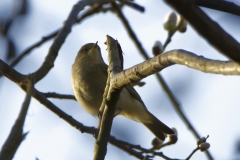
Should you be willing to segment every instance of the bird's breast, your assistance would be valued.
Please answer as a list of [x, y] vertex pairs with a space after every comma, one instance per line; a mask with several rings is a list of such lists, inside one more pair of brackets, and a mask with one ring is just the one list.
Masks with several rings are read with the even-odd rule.
[[97, 116], [99, 108], [102, 102], [103, 95], [106, 83], [107, 77], [104, 77], [101, 73], [97, 68], [86, 68], [79, 70], [74, 73], [72, 73], [72, 84], [74, 89], [74, 93], [78, 101], [82, 106], [85, 110], [86, 110], [91, 114], [95, 116]]

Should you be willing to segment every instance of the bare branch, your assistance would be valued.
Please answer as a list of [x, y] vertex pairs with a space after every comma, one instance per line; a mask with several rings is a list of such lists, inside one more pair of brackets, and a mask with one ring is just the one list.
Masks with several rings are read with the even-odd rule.
[[202, 36], [214, 47], [219, 51], [228, 57], [234, 60], [235, 61], [240, 62], [240, 44], [230, 35], [221, 28], [217, 23], [212, 20], [191, 0], [165, 0], [165, 3], [166, 2], [182, 15], [195, 29], [198, 33]]
[[79, 2], [73, 6], [72, 10], [69, 15], [62, 28], [58, 33], [54, 41], [49, 50], [48, 54], [45, 59], [45, 60], [40, 68], [34, 73], [33, 74], [36, 78], [36, 82], [37, 82], [43, 78], [50, 70], [54, 65], [54, 62], [58, 54], [58, 52], [65, 40], [68, 34], [70, 33], [72, 25], [76, 22], [78, 13], [86, 6], [88, 5], [92, 5], [96, 3], [104, 3], [109, 2], [106, 0], [85, 0], [81, 1], [77, 1]]
[[224, 0], [209, 0], [211, 1], [207, 0], [195, 0], [196, 3], [200, 6], [209, 8], [225, 12], [240, 16], [240, 7], [232, 2], [231, 2]]
[[20, 62], [20, 60], [28, 54], [35, 48], [41, 46], [41, 45], [57, 35], [57, 34], [59, 30], [56, 31], [46, 36], [42, 37], [42, 39], [31, 46], [21, 53], [14, 59], [10, 65], [12, 67], [13, 67]]
[[[110, 85], [103, 114], [102, 119], [98, 120], [102, 122], [100, 124], [99, 132], [94, 148], [94, 160], [103, 160], [106, 154], [107, 148], [107, 143], [109, 139], [113, 119], [115, 114], [116, 106], [117, 103], [122, 89], [116, 89], [111, 87], [111, 85]], [[121, 63], [119, 58], [119, 54], [118, 50], [117, 45], [118, 42], [111, 37], [107, 35], [108, 57], [109, 64], [108, 71], [108, 77], [110, 77], [110, 82], [112, 81], [111, 80], [115, 75], [121, 71]], [[108, 86], [105, 87], [108, 88]]]
[[137, 11], [144, 12], [145, 10], [145, 8], [144, 7], [137, 4], [133, 2], [131, 2], [128, 0], [118, 0], [125, 4], [133, 8], [134, 9], [139, 10]]
[[1, 150], [0, 155], [0, 160], [11, 160], [16, 152], [21, 143], [25, 138], [29, 132], [23, 133], [23, 127], [27, 113], [29, 107], [30, 99], [31, 101], [32, 87], [33, 89], [31, 80], [25, 79], [27, 80], [22, 81], [23, 85], [26, 87], [27, 91], [27, 93], [23, 104], [21, 110], [15, 123], [13, 126], [11, 131]]
[[126, 29], [129, 35], [133, 40], [135, 43], [135, 44], [143, 57], [146, 59], [149, 59], [149, 57], [146, 52], [142, 46], [141, 42], [138, 39], [136, 35], [130, 25], [128, 21], [124, 15], [121, 10], [114, 1], [112, 4], [112, 5], [117, 14], [124, 25], [124, 26]]
[[[81, 123], [80, 123], [69, 115], [67, 114], [56, 106], [50, 101], [40, 92], [36, 89], [34, 89], [32, 95], [32, 96], [47, 108], [57, 115], [57, 116], [61, 118], [71, 125], [73, 127], [79, 130], [80, 132], [85, 133], [91, 134], [95, 136], [97, 133], [97, 129], [93, 127], [89, 127], [84, 125]], [[0, 73], [1, 73], [11, 80], [17, 84], [21, 87], [21, 81], [23, 81], [25, 77], [26, 76], [23, 76], [19, 73], [13, 69], [0, 59]], [[139, 153], [138, 153], [134, 151], [129, 151], [128, 147], [121, 147], [119, 148], [132, 155], [138, 158], [141, 157], [145, 157]], [[124, 143], [124, 142], [125, 141], [121, 141], [112, 136], [111, 136], [109, 140], [110, 140], [110, 143], [118, 147], [118, 143]], [[129, 143], [125, 142], [127, 144]]]
[[134, 156], [139, 159], [143, 159], [146, 157], [140, 152], [138, 152], [133, 149], [132, 150], [130, 145], [129, 145], [130, 143], [119, 140], [118, 141], [115, 137], [111, 136], [109, 142], [113, 145], [121, 149], [127, 153], [133, 156]]
[[58, 93], [53, 92], [49, 92], [47, 93], [41, 93], [47, 98], [52, 98], [67, 99], [76, 100], [75, 96], [73, 95], [60, 94]]
[[[93, 127], [84, 126], [82, 123], [80, 123], [73, 118], [69, 115], [64, 112], [56, 106], [44, 96], [44, 94], [33, 88], [32, 95], [33, 97], [50, 110], [68, 123], [73, 127], [77, 129], [83, 133], [87, 133], [89, 134], [96, 135], [97, 133], [97, 129]], [[110, 136], [109, 141], [112, 144], [133, 156], [140, 159], [148, 159], [149, 156], [152, 157], [153, 155], [157, 155], [162, 157], [166, 159], [170, 159], [161, 152], [154, 152], [151, 150], [142, 148], [141, 146], [137, 145], [130, 144], [130, 143], [119, 140], [112, 136]], [[22, 88], [26, 88], [21, 85], [21, 83], [25, 77], [13, 69], [4, 62], [0, 60], [0, 73], [1, 73], [6, 76], [11, 80], [16, 83]], [[143, 153], [148, 153], [152, 154], [147, 157], [144, 156]], [[138, 152], [134, 149], [140, 150], [142, 152]]]
[[[57, 33], [61, 30], [59, 29], [55, 31], [46, 36], [45, 36], [39, 41], [34, 44], [21, 53], [16, 59], [14, 59], [10, 66], [12, 67], [19, 63], [20, 60], [28, 54], [34, 49], [37, 47], [38, 47], [47, 41], [51, 39], [57, 35]], [[102, 4], [97, 4], [95, 5], [94, 5], [90, 8], [77, 19], [76, 23], [79, 23], [87, 17], [92, 15], [96, 13], [99, 13], [101, 11], [105, 12], [111, 10], [111, 8], [101, 8], [102, 6]]]
[[[122, 72], [118, 74], [114, 77], [113, 82], [121, 82], [121, 84], [113, 83], [113, 85], [120, 87], [139, 80], [149, 75], [159, 71], [165, 68], [174, 64], [180, 64], [185, 65], [189, 67], [204, 71], [205, 72], [223, 74], [227, 74], [238, 75], [240, 71], [240, 67], [238, 63], [231, 61], [223, 62], [225, 61], [216, 61], [207, 59], [201, 56], [197, 56], [190, 52], [182, 50], [173, 50], [155, 57], [145, 62], [135, 66]], [[174, 104], [174, 105], [181, 116], [187, 124], [190, 129], [194, 131], [195, 135], [199, 138], [199, 136], [196, 131], [193, 127], [189, 122], [180, 107], [181, 106], [178, 102], [172, 93], [171, 93], [169, 88], [165, 88], [168, 92], [169, 96]], [[18, 73], [17, 75], [15, 70], [11, 70], [6, 67], [9, 67], [5, 65], [2, 63], [0, 63], [0, 71], [2, 72], [6, 71], [8, 73], [4, 74], [14, 81], [19, 83], [18, 78], [23, 76]], [[12, 79], [14, 75], [16, 79]], [[114, 80], [115, 78], [119, 81]], [[166, 82], [161, 82], [164, 83]]]
[[199, 150], [199, 147], [197, 147], [197, 148], [193, 150], [191, 154], [185, 159], [188, 160], [189, 160], [195, 152]]
[[0, 59], [0, 74], [2, 74], [14, 82], [18, 84], [27, 76], [21, 74], [12, 68], [8, 66], [5, 62]]
[[227, 75], [239, 75], [240, 73], [240, 64], [236, 62], [232, 61], [225, 61], [213, 60], [205, 58], [202, 56], [198, 56], [191, 52], [183, 50], [173, 50], [165, 53], [163, 56], [167, 56], [168, 61], [173, 63], [175, 64], [179, 64], [187, 66], [194, 69], [202, 71], [208, 73], [220, 74]]
[[202, 56], [198, 56], [188, 51], [182, 50], [173, 50], [157, 56], [144, 62], [127, 69], [122, 72], [118, 74], [112, 79], [114, 83], [112, 83], [113, 87], [122, 87], [128, 85], [128, 84], [136, 82], [150, 75], [160, 71], [167, 67], [175, 64], [179, 64], [187, 66], [207, 73], [211, 73], [229, 75], [239, 75], [240, 73], [240, 64], [236, 62], [232, 61], [224, 61], [212, 60], [205, 58]]

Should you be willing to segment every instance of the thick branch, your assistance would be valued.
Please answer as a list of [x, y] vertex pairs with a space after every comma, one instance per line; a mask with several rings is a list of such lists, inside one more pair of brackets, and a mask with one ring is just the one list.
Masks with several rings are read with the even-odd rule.
[[232, 2], [229, 2], [225, 0], [195, 0], [196, 3], [200, 6], [210, 8], [212, 9], [221, 11], [229, 13], [240, 16], [240, 7]]
[[174, 50], [161, 54], [155, 57], [144, 62], [127, 69], [122, 72], [118, 74], [112, 79], [113, 83], [112, 82], [113, 87], [120, 88], [131, 83], [136, 82], [150, 75], [160, 71], [167, 67], [172, 65], [175, 64], [179, 64], [187, 66], [207, 73], [211, 73], [229, 75], [239, 75], [240, 73], [240, 66], [237, 62], [231, 61], [222, 61], [212, 60], [205, 58], [202, 56], [198, 56], [193, 53], [183, 50]]
[[19, 83], [27, 76], [21, 74], [7, 65], [5, 62], [0, 59], [0, 75], [2, 72], [2, 74], [14, 82], [18, 84]]
[[[110, 137], [110, 133], [113, 119], [114, 117], [116, 105], [118, 101], [120, 93], [121, 93], [121, 88], [119, 89], [115, 89], [111, 87], [111, 84], [109, 88], [105, 106], [102, 118], [101, 120], [99, 134], [96, 141], [94, 149], [94, 160], [103, 160], [106, 154], [107, 148], [107, 143]], [[108, 71], [108, 76], [110, 76], [110, 82], [112, 81], [111, 80], [115, 75], [121, 71], [121, 62], [120, 62], [118, 50], [117, 45], [118, 42], [111, 37], [107, 35], [108, 57], [109, 64]]]
[[166, 2], [170, 5], [184, 17], [195, 29], [198, 33], [202, 36], [213, 46], [225, 55], [235, 61], [240, 62], [240, 44], [231, 36], [220, 27], [217, 23], [212, 20], [191, 0], [165, 0], [165, 2]]

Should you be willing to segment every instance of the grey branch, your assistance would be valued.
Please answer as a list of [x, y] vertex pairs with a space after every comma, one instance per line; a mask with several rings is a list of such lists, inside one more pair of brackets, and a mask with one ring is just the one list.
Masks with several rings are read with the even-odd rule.
[[[107, 144], [109, 140], [112, 123], [114, 117], [116, 105], [118, 101], [120, 93], [122, 88], [115, 89], [110, 86], [108, 92], [105, 104], [105, 106], [102, 118], [98, 120], [101, 121], [100, 126], [99, 134], [95, 143], [94, 150], [94, 160], [103, 160], [106, 154], [107, 150]], [[113, 77], [118, 73], [122, 71], [121, 68], [122, 68], [121, 63], [119, 57], [119, 53], [117, 45], [118, 42], [111, 37], [107, 35], [108, 56], [109, 65], [108, 70], [108, 77], [110, 77], [110, 82]]]
[[160, 71], [167, 67], [175, 64], [179, 64], [184, 65], [191, 68], [202, 71], [207, 73], [211, 73], [227, 75], [239, 75], [240, 73], [240, 64], [236, 62], [232, 61], [226, 61], [212, 60], [205, 58], [202, 56], [198, 56], [195, 54], [188, 51], [182, 50], [173, 50], [157, 56], [144, 62], [127, 69], [122, 72], [118, 74], [112, 79], [113, 83], [111, 83], [115, 89], [138, 81], [150, 75]]
[[32, 83], [30, 80], [26, 79], [27, 80], [23, 80], [21, 85], [23, 85], [26, 87], [27, 93], [24, 102], [22, 106], [19, 114], [14, 125], [13, 126], [11, 131], [0, 152], [0, 160], [9, 160], [13, 159], [14, 155], [16, 152], [21, 143], [25, 138], [29, 132], [23, 133], [23, 127], [27, 113], [29, 106], [31, 98], [32, 92]]

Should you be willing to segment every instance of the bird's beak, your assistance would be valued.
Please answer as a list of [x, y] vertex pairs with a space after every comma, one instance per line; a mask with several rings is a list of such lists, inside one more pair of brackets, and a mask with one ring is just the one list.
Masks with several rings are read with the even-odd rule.
[[97, 41], [88, 53], [91, 54], [95, 55], [95, 54], [99, 52], [98, 47], [97, 43], [98, 45], [98, 41]]
[[94, 46], [95, 48], [97, 46], [98, 42], [99, 41], [97, 41]]

